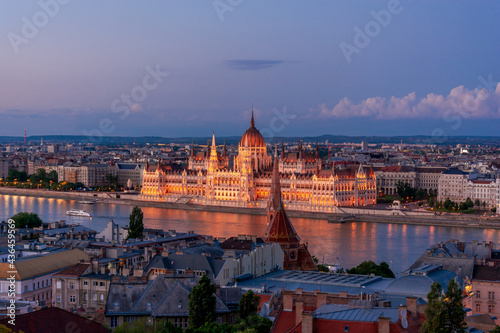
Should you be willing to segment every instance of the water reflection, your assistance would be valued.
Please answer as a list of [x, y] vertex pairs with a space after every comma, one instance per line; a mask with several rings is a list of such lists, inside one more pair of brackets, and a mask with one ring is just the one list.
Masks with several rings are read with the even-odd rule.
[[[337, 259], [343, 267], [351, 267], [365, 260], [372, 260], [377, 262], [386, 261], [397, 272], [404, 270], [416, 260], [430, 245], [451, 239], [498, 241], [500, 234], [498, 230], [452, 228], [439, 227], [359, 222], [341, 224], [329, 223], [325, 220], [316, 220], [293, 217], [292, 221], [303, 242], [307, 242], [312, 254], [328, 263], [337, 263]], [[37, 212], [44, 221], [65, 220], [69, 223], [81, 224], [101, 232], [111, 219], [123, 226], [127, 225], [132, 208], [128, 206], [99, 203], [93, 205], [79, 204], [76, 200], [53, 199], [0, 195], [0, 220], [5, 220], [20, 211]], [[172, 229], [183, 232], [193, 230], [198, 233], [224, 237], [236, 236], [242, 234], [262, 236], [266, 228], [266, 217], [262, 215], [245, 215], [197, 211], [190, 211], [144, 207], [144, 222], [148, 228]], [[64, 213], [70, 209], [81, 209], [94, 213], [92, 218], [68, 216]]]

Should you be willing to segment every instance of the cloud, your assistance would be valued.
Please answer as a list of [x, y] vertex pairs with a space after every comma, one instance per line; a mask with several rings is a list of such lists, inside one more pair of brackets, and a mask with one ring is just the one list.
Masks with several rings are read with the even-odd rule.
[[226, 63], [228, 67], [234, 70], [261, 70], [270, 68], [285, 62], [282, 60], [255, 60], [239, 59], [234, 60], [227, 60]]
[[321, 104], [316, 108], [310, 109], [309, 117], [318, 116], [328, 118], [351, 118], [355, 117], [379, 119], [402, 119], [433, 118], [446, 117], [454, 114], [458, 114], [465, 118], [477, 119], [492, 118], [500, 118], [500, 83], [498, 83], [495, 90], [489, 90], [484, 87], [480, 87], [472, 90], [459, 86], [451, 90], [448, 95], [442, 95], [431, 93], [422, 98], [418, 99], [415, 92], [413, 92], [403, 97], [371, 97], [364, 100], [357, 104], [345, 97], [336, 105], [332, 108], [328, 108], [325, 104]]

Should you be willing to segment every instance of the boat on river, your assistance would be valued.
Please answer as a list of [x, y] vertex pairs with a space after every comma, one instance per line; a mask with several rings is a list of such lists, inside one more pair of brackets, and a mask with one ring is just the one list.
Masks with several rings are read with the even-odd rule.
[[71, 209], [66, 212], [67, 215], [73, 216], [90, 217], [92, 216], [92, 214], [83, 210]]

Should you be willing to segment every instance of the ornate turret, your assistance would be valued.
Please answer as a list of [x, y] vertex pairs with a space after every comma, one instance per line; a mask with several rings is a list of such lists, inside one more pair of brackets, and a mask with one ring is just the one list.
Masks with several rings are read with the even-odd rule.
[[319, 142], [317, 141], [316, 147], [315, 158], [318, 159], [320, 158], [319, 153]]
[[195, 157], [194, 145], [192, 140], [190, 155], [192, 159], [193, 158]]

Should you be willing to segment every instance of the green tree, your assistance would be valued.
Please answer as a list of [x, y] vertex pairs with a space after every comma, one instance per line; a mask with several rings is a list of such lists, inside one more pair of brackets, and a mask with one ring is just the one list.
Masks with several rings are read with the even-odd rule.
[[20, 212], [10, 218], [15, 221], [15, 227], [18, 228], [32, 228], [41, 226], [43, 222], [36, 213]]
[[27, 180], [27, 176], [26, 172], [23, 171], [21, 172], [15, 169], [10, 169], [8, 173], [8, 175], [6, 179], [8, 181], [16, 181], [14, 180], [20, 181], [22, 182]]
[[253, 315], [257, 313], [258, 308], [259, 304], [260, 296], [254, 294], [252, 290], [250, 290], [245, 294], [244, 294], [240, 300], [239, 305], [239, 315], [241, 319], [244, 319], [251, 315]]
[[399, 180], [397, 184], [396, 185], [397, 192], [403, 202], [411, 201], [415, 199], [416, 193], [416, 189], [412, 187], [409, 183], [400, 181]]
[[490, 333], [500, 333], [500, 326], [497, 325]]
[[142, 238], [143, 236], [144, 225], [143, 222], [143, 213], [141, 209], [137, 206], [135, 206], [132, 211], [130, 215], [130, 219], [127, 239], [132, 238]]
[[237, 324], [233, 326], [233, 333], [239, 332], [252, 333], [266, 333], [270, 332], [272, 324], [271, 320], [262, 317], [258, 315], [250, 316], [246, 318]]
[[429, 207], [434, 207], [436, 202], [434, 198], [433, 197], [429, 197], [428, 199], [428, 203]]
[[317, 267], [320, 272], [328, 272], [326, 273], [330, 272], [329, 268], [324, 265], [320, 264], [318, 264]]
[[387, 263], [383, 262], [379, 265], [378, 265], [372, 261], [365, 261], [357, 266], [351, 269], [345, 270], [349, 274], [353, 274], [368, 275], [372, 274], [388, 278], [395, 278], [394, 274]]
[[193, 288], [189, 295], [189, 324], [195, 329], [200, 327], [207, 323], [214, 323], [216, 318], [216, 298], [214, 294], [216, 291], [215, 285], [211, 283], [209, 278], [205, 275], [199, 280], [198, 285]]
[[56, 171], [54, 170], [50, 171], [47, 175], [47, 181], [51, 181], [57, 183], [58, 181], [58, 175]]
[[479, 207], [480, 205], [480, 200], [479, 199], [475, 199], [474, 204], [475, 206]]
[[453, 279], [448, 283], [448, 289], [445, 295], [442, 294], [441, 286], [438, 282], [432, 283], [431, 290], [427, 296], [428, 304], [425, 311], [426, 317], [426, 321], [422, 327], [422, 333], [445, 333], [449, 332], [460, 333], [465, 332], [466, 325], [465, 322], [465, 312], [463, 308], [463, 303], [462, 292], [457, 282]]
[[470, 197], [466, 197], [468, 198], [466, 199], [465, 204], [466, 204], [468, 208], [473, 208], [474, 206], [474, 204]]

